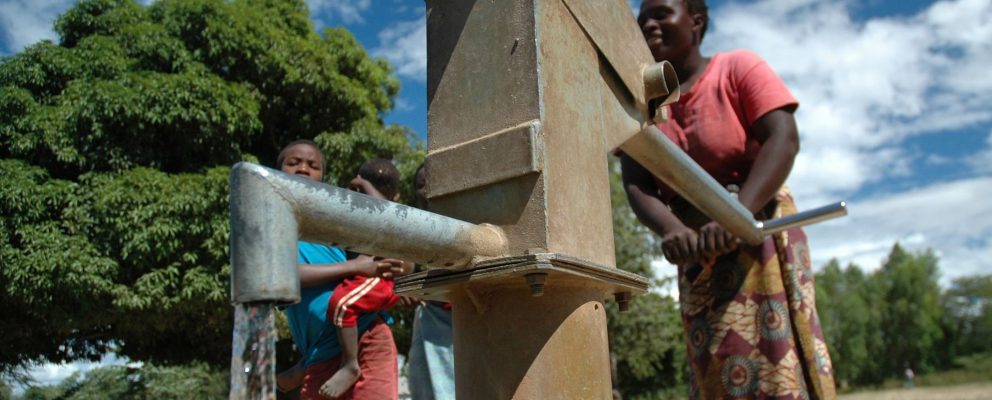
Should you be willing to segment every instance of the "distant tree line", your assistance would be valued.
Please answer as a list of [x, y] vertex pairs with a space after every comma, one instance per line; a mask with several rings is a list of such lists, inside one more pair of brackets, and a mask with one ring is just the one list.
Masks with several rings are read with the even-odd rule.
[[831, 261], [816, 273], [817, 305], [838, 382], [854, 386], [874, 385], [895, 377], [901, 377], [908, 367], [917, 374], [956, 368], [961, 357], [985, 354], [992, 357], [992, 303], [992, 275], [956, 278], [946, 290], [939, 285], [940, 271], [936, 255], [930, 250], [914, 255], [896, 243], [881, 268], [871, 273], [866, 273], [854, 263], [842, 269], [836, 259]]

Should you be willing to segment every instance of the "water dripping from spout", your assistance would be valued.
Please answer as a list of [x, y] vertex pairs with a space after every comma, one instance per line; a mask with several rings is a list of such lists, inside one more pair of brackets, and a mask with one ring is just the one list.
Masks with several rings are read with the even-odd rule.
[[274, 400], [276, 396], [275, 371], [275, 349], [276, 333], [273, 304], [237, 304], [235, 308], [235, 314], [232, 347], [230, 400], [254, 399]]

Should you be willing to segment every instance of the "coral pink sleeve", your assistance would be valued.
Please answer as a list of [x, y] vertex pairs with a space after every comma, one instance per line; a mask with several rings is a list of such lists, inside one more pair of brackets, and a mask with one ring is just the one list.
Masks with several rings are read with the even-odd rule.
[[748, 127], [759, 118], [771, 111], [785, 107], [793, 110], [798, 107], [798, 102], [792, 95], [782, 80], [772, 69], [768, 64], [756, 55], [747, 51], [735, 51], [732, 58], [734, 64], [731, 68], [738, 92], [740, 104], [743, 106], [744, 116]]

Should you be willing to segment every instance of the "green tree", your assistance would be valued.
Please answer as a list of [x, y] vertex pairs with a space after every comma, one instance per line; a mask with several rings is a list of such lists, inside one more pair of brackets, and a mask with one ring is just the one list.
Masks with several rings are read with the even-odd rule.
[[836, 259], [832, 259], [816, 275], [816, 304], [834, 369], [836, 381], [840, 384], [867, 384], [880, 382], [885, 376], [877, 373], [880, 367], [877, 355], [885, 352], [880, 333], [881, 329], [881, 298], [868, 279], [857, 265], [851, 264], [843, 271]]
[[945, 319], [948, 323], [952, 337], [951, 342], [955, 355], [964, 356], [979, 353], [992, 353], [992, 343], [988, 339], [992, 334], [992, 275], [981, 275], [958, 278], [954, 280], [944, 296]]
[[422, 158], [422, 151], [410, 146], [408, 130], [383, 125], [380, 115], [390, 109], [399, 84], [385, 60], [370, 58], [348, 31], [334, 28], [315, 33], [303, 0], [162, 0], [145, 7], [132, 0], [82, 0], [55, 21], [60, 43], [42, 41], [0, 61], [0, 213], [0, 283], [4, 307], [0, 308], [0, 373], [31, 362], [94, 359], [112, 349], [129, 358], [166, 364], [202, 360], [221, 367], [229, 363], [232, 314], [228, 301], [228, 166], [243, 159], [272, 165], [280, 146], [299, 137], [317, 140], [329, 161], [328, 181], [337, 182], [353, 175], [363, 157], [376, 156], [397, 159], [406, 173]]
[[930, 251], [914, 255], [906, 251], [897, 243], [893, 248], [887, 260], [875, 276], [878, 281], [878, 288], [884, 299], [885, 311], [882, 315], [882, 332], [887, 353], [885, 371], [892, 375], [900, 376], [902, 372], [907, 366], [920, 373], [932, 370], [940, 360], [935, 347], [943, 338], [941, 307], [941, 292], [938, 282], [938, 268], [936, 256]]
[[0, 380], [0, 400], [8, 400], [13, 398], [13, 389], [8, 382], [4, 380]]
[[[684, 382], [683, 372], [686, 366], [681, 320], [674, 299], [651, 292], [632, 299], [628, 312], [621, 313], [613, 302], [607, 308], [610, 348], [616, 359], [616, 384], [626, 399], [659, 399], [671, 397], [683, 397], [687, 392]], [[655, 236], [637, 220], [629, 206], [620, 179], [617, 167], [614, 162], [611, 166], [611, 196], [616, 260], [618, 268], [654, 279], [650, 262], [662, 256]]]

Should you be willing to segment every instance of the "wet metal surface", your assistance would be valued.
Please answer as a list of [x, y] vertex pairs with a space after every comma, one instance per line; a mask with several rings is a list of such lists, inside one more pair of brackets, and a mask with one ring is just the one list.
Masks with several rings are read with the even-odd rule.
[[248, 163], [238, 163], [231, 170], [231, 225], [232, 301], [238, 303], [264, 301], [291, 303], [299, 301], [299, 283], [297, 271], [297, 240], [316, 242], [377, 256], [392, 257], [424, 264], [456, 268], [481, 259], [506, 255], [506, 242], [499, 228], [489, 225], [477, 225], [395, 203]]

